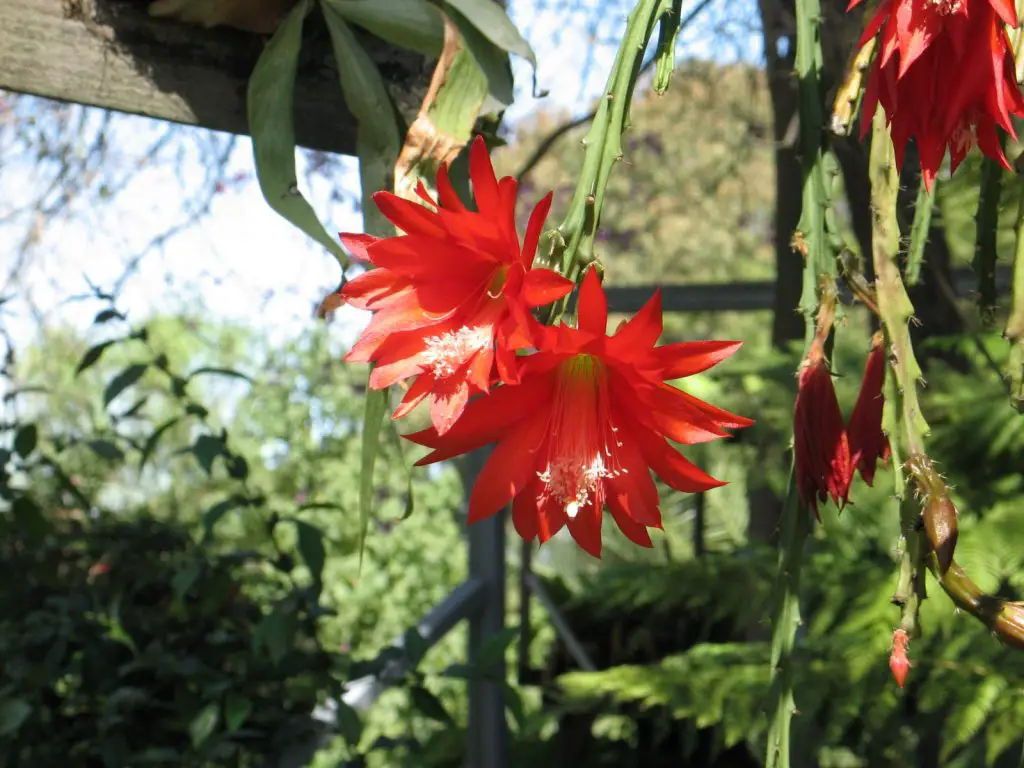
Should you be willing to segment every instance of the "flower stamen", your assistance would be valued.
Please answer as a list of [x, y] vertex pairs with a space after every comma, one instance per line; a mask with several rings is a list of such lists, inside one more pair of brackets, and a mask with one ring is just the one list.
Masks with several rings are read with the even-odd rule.
[[601, 425], [607, 424], [603, 364], [594, 356], [580, 353], [561, 363], [555, 398], [554, 421], [551, 425], [548, 460], [543, 471], [536, 473], [543, 486], [539, 500], [542, 504], [552, 498], [572, 520], [590, 504], [603, 508], [605, 494], [604, 481], [625, 471], [614, 466], [614, 454], [608, 438], [617, 446], [621, 446], [614, 426], [609, 427], [611, 435], [604, 434]]
[[441, 379], [452, 375], [468, 360], [478, 352], [488, 348], [494, 342], [490, 328], [464, 326], [454, 331], [450, 331], [442, 335], [432, 336], [425, 339], [426, 349], [424, 355], [424, 361], [436, 378]]

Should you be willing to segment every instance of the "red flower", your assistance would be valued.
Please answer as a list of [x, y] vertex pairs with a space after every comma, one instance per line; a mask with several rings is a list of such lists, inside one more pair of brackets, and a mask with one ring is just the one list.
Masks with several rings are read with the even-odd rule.
[[885, 359], [884, 336], [879, 332], [872, 337], [872, 348], [868, 355], [860, 391], [847, 427], [850, 456], [850, 474], [856, 469], [868, 485], [872, 485], [877, 462], [886, 463], [890, 454], [890, 445], [882, 430], [882, 421], [884, 401], [882, 390], [885, 374]]
[[746, 427], [754, 422], [719, 409], [665, 383], [706, 370], [732, 354], [741, 343], [716, 341], [678, 343], [654, 347], [662, 331], [660, 292], [612, 336], [607, 336], [607, 301], [596, 272], [589, 271], [580, 290], [578, 328], [562, 326], [545, 330], [539, 352], [524, 359], [520, 385], [504, 386], [468, 405], [462, 418], [442, 437], [432, 428], [407, 437], [434, 450], [417, 464], [430, 464], [497, 442], [470, 495], [469, 522], [488, 518], [512, 501], [514, 526], [523, 539], [546, 541], [566, 525], [580, 546], [595, 557], [600, 557], [602, 515], [605, 505], [624, 534], [638, 545], [653, 546], [647, 528], [661, 528], [658, 494], [650, 470], [676, 490], [696, 493], [725, 484], [688, 462], [667, 440], [690, 445], [727, 436], [726, 428]]
[[551, 204], [550, 193], [533, 210], [521, 248], [514, 222], [517, 182], [510, 176], [497, 181], [482, 138], [476, 139], [470, 150], [470, 172], [478, 213], [466, 209], [455, 194], [443, 165], [437, 176], [438, 202], [432, 199], [421, 184], [416, 191], [435, 211], [387, 192], [377, 192], [373, 199], [382, 213], [407, 235], [380, 239], [368, 235], [341, 234], [342, 241], [355, 257], [377, 267], [347, 282], [340, 296], [353, 306], [374, 311], [373, 318], [345, 359], [351, 362], [375, 362], [369, 381], [372, 389], [384, 389], [397, 382], [416, 377], [392, 418], [401, 418], [429, 396], [432, 423], [443, 435], [461, 414], [472, 392], [486, 392], [498, 378], [510, 384], [517, 380], [516, 351], [534, 346], [536, 324], [529, 311], [564, 297], [572, 288], [572, 282], [548, 269], [531, 269], [543, 223]]
[[[881, 31], [880, 48], [874, 60], [865, 91], [861, 135], [866, 134], [880, 102], [890, 123], [897, 164], [902, 168], [905, 146], [912, 137], [917, 141], [924, 183], [930, 188], [948, 147], [953, 171], [976, 142], [983, 153], [1010, 168], [998, 139], [997, 125], [1016, 139], [1010, 115], [1024, 116], [1024, 99], [1016, 82], [1012, 49], [1003, 22], [1016, 28], [1018, 21], [1012, 0], [883, 0], [868, 24], [860, 41], [862, 46]], [[863, 0], [852, 0], [851, 9]]]
[[829, 495], [840, 508], [847, 502], [852, 473], [849, 446], [842, 416], [836, 396], [830, 372], [825, 360], [821, 342], [816, 340], [800, 373], [794, 416], [794, 446], [796, 479], [800, 500], [817, 514], [817, 503], [826, 501]]

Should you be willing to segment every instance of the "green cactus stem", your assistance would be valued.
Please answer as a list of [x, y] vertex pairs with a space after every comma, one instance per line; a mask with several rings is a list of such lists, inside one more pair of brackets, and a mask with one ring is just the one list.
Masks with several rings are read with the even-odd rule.
[[[792, 239], [793, 248], [805, 258], [799, 307], [805, 318], [805, 357], [816, 335], [816, 317], [819, 313], [821, 288], [834, 284], [837, 268], [834, 250], [828, 240], [826, 219], [829, 202], [829, 174], [825, 163], [821, 44], [819, 28], [821, 9], [819, 0], [796, 0], [796, 41], [795, 72], [798, 84], [801, 164], [803, 169], [803, 187], [801, 216]], [[804, 546], [811, 527], [811, 512], [799, 499], [795, 479], [795, 465], [791, 470], [788, 491], [780, 523], [780, 555], [772, 606], [771, 673], [768, 706], [769, 727], [765, 761], [767, 768], [789, 768], [792, 718], [796, 711], [793, 681], [797, 632], [801, 622], [799, 602], [800, 576]]]
[[1007, 373], [1009, 378], [1011, 404], [1019, 411], [1024, 412], [1024, 198], [1022, 198], [1018, 212], [1016, 227], [1016, 244], [1014, 258], [1012, 284], [1012, 306], [1004, 333], [1011, 346]]

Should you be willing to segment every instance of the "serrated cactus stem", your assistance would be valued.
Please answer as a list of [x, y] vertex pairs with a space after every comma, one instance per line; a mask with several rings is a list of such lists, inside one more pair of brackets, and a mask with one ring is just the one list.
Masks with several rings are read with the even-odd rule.
[[[678, 5], [674, 0], [638, 0], [627, 19], [626, 30], [617, 53], [601, 100], [584, 141], [584, 161], [575, 190], [564, 219], [555, 232], [565, 246], [560, 248], [562, 274], [577, 282], [581, 279], [585, 267], [596, 260], [594, 247], [607, 187], [613, 167], [623, 158], [622, 137], [628, 127], [630, 103], [643, 61], [643, 56], [660, 19], [663, 37], [671, 30], [664, 25], [679, 24]], [[548, 319], [553, 323], [565, 312], [566, 299], [554, 307]], [[663, 58], [673, 52], [667, 50], [667, 43], [659, 47], [659, 55]], [[659, 71], [664, 75], [667, 65], [659, 58]]]
[[923, 183], [919, 184], [910, 235], [905, 273], [905, 282], [907, 286], [912, 287], [918, 284], [925, 248], [930, 230], [931, 220], [935, 197], [935, 188], [939, 182], [935, 182], [930, 191]]
[[890, 361], [896, 378], [897, 394], [900, 407], [897, 431], [889, 437], [901, 442], [909, 456], [924, 453], [923, 439], [928, 432], [928, 426], [922, 414], [917, 394], [917, 385], [923, 376], [910, 339], [909, 324], [913, 316], [913, 307], [903, 283], [898, 263], [899, 237], [896, 208], [899, 179], [891, 140], [883, 111], [879, 110], [874, 117], [869, 165], [869, 175], [871, 186], [873, 260], [876, 277], [876, 291], [880, 316], [890, 348]]
[[[796, 46], [795, 67], [798, 84], [800, 136], [799, 152], [803, 173], [801, 216], [792, 239], [793, 248], [805, 258], [799, 307], [805, 319], [805, 357], [815, 339], [821, 287], [833, 284], [837, 269], [835, 258], [827, 240], [826, 214], [829, 203], [829, 180], [825, 160], [823, 123], [822, 58], [819, 29], [820, 0], [796, 0]], [[780, 522], [780, 554], [772, 607], [771, 678], [767, 711], [769, 723], [765, 768], [790, 768], [791, 721], [796, 708], [793, 686], [793, 670], [800, 618], [799, 594], [804, 545], [810, 531], [811, 513], [799, 499], [795, 479], [795, 465], [791, 469], [789, 487]]]
[[1024, 411], [1024, 198], [1022, 198], [1018, 211], [1016, 226], [1016, 242], [1014, 258], [1012, 284], [1012, 305], [1004, 333], [1011, 346], [1008, 367], [1011, 404], [1019, 411]]
[[980, 193], [975, 219], [976, 227], [976, 239], [975, 250], [972, 266], [976, 274], [978, 283], [977, 298], [979, 313], [983, 323], [989, 325], [994, 319], [997, 297], [996, 293], [995, 272], [997, 256], [997, 233], [999, 209], [1002, 186], [1002, 168], [996, 159], [986, 157], [983, 163]]

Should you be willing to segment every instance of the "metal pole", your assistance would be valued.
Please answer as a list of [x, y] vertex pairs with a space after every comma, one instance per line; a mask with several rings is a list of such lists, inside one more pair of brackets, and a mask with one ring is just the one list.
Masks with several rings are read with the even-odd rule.
[[[483, 584], [483, 603], [481, 609], [470, 617], [469, 645], [469, 662], [472, 667], [478, 662], [479, 652], [486, 639], [504, 630], [506, 603], [506, 570], [505, 511], [468, 527], [469, 578]], [[485, 680], [478, 676], [468, 681], [467, 768], [508, 768], [509, 736], [506, 718], [503, 685], [506, 680], [506, 665], [503, 657], [493, 668], [494, 675]], [[474, 482], [490, 453], [488, 448], [468, 455], [462, 468], [467, 498]]]

